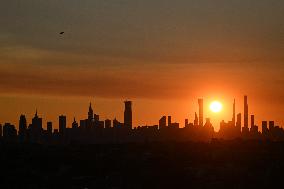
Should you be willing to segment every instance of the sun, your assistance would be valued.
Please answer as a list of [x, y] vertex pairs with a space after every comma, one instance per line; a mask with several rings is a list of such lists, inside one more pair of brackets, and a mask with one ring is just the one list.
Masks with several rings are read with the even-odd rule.
[[222, 104], [218, 101], [215, 101], [211, 102], [210, 106], [210, 110], [215, 113], [217, 113], [221, 111], [222, 109]]

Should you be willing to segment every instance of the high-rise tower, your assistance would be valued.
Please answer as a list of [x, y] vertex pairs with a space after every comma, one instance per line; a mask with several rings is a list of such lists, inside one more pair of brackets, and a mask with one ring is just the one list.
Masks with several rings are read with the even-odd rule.
[[235, 100], [234, 98], [233, 107], [233, 112], [232, 121], [234, 127], [236, 125], [235, 118]]
[[199, 126], [203, 126], [203, 99], [198, 99], [199, 109]]
[[248, 126], [248, 100], [247, 96], [244, 96], [244, 128], [246, 128], [247, 130]]
[[125, 103], [124, 118], [124, 126], [129, 129], [132, 129], [132, 102], [130, 101], [126, 101], [123, 103]]
[[62, 115], [60, 116], [59, 117], [59, 132], [61, 136], [64, 136], [66, 132], [66, 116]]
[[93, 116], [93, 111], [92, 107], [91, 102], [90, 102], [88, 114], [88, 120], [91, 121], [93, 120], [94, 114]]

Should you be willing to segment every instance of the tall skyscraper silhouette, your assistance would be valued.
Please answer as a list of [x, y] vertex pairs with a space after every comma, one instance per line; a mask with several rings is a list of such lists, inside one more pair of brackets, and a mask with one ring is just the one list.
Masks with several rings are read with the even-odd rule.
[[247, 129], [248, 129], [248, 100], [247, 96], [244, 96], [244, 128]]
[[251, 128], [255, 126], [255, 125], [254, 121], [255, 117], [254, 115], [251, 115]]
[[166, 127], [166, 118], [167, 120], [166, 116], [162, 116], [159, 121], [159, 129], [162, 129]]
[[199, 98], [201, 99], [198, 99], [199, 109], [199, 126], [203, 126], [203, 99]]
[[91, 102], [90, 102], [88, 114], [88, 120], [91, 121], [93, 120], [93, 116], [94, 116]]
[[197, 126], [198, 126], [199, 122], [198, 121], [198, 117], [196, 112], [195, 113], [194, 125]]
[[34, 117], [32, 120], [32, 123], [30, 129], [30, 140], [33, 142], [38, 142], [40, 140], [42, 133], [42, 118], [39, 118], [38, 116], [37, 109]]
[[172, 123], [171, 118], [171, 116], [168, 116], [168, 126], [170, 127]]
[[241, 132], [241, 113], [238, 113], [237, 116], [237, 120], [236, 125], [238, 132]]
[[47, 122], [47, 130], [48, 136], [52, 136], [52, 132], [53, 130], [52, 126], [52, 122]]
[[232, 121], [234, 127], [236, 125], [235, 118], [235, 100], [234, 98], [233, 107], [233, 112]]
[[18, 132], [21, 141], [23, 141], [25, 139], [26, 135], [27, 127], [27, 123], [25, 115], [21, 115], [20, 117], [19, 124], [19, 134]]
[[132, 129], [132, 102], [130, 101], [126, 101], [123, 103], [125, 103], [124, 118], [124, 126], [128, 128], [128, 129]]
[[59, 134], [62, 136], [64, 136], [66, 132], [66, 116], [62, 115], [60, 116], [59, 117]]
[[262, 133], [266, 136], [268, 133], [269, 132], [268, 127], [267, 121], [262, 121]]

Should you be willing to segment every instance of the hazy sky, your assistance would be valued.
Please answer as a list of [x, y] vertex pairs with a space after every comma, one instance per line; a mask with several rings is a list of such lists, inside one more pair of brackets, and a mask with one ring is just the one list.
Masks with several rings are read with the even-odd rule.
[[[90, 100], [95, 103], [95, 111], [110, 119], [116, 116], [122, 121], [123, 99], [134, 99], [134, 124], [156, 124], [162, 114], [172, 114], [176, 120], [182, 122], [185, 116], [189, 117], [191, 122], [197, 107], [196, 99], [203, 96], [208, 104], [213, 98], [222, 101], [226, 107], [221, 115], [206, 114], [219, 122], [222, 117], [226, 120], [231, 118], [231, 103], [236, 96], [238, 111], [242, 111], [242, 94], [249, 94], [250, 112], [256, 114], [257, 124], [263, 119], [273, 119], [284, 125], [284, 88], [284, 1], [276, 0], [175, 0], [145, 0], [141, 1], [125, 0], [22, 0], [3, 0], [0, 9], [0, 123], [10, 121], [16, 124], [20, 113], [25, 113], [30, 121], [36, 107], [41, 115], [57, 123], [58, 114], [66, 114], [70, 121], [75, 114], [80, 119], [84, 118]], [[63, 30], [65, 35], [58, 35]]]

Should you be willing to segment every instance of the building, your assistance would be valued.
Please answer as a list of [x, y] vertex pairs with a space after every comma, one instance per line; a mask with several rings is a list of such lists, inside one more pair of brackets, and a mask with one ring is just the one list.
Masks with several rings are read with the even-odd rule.
[[171, 118], [171, 116], [168, 116], [168, 127], [170, 127], [172, 123]]
[[274, 128], [274, 121], [269, 121], [269, 132], [273, 132]]
[[124, 118], [124, 126], [129, 129], [132, 129], [132, 102], [130, 101], [126, 101], [123, 103], [125, 103]]
[[66, 133], [66, 116], [62, 115], [60, 116], [59, 117], [59, 132], [60, 136], [64, 136]]
[[15, 141], [17, 136], [17, 131], [14, 125], [13, 125], [9, 123], [5, 123], [3, 127], [3, 139], [6, 140], [11, 141]]
[[234, 127], [236, 125], [235, 116], [235, 100], [234, 98], [233, 106], [233, 110], [232, 123]]
[[30, 141], [33, 142], [40, 142], [42, 134], [42, 118], [39, 117], [37, 111], [37, 109], [34, 117], [32, 120], [32, 125], [31, 123], [29, 127], [30, 137]]
[[268, 129], [268, 125], [267, 121], [262, 121], [262, 134], [267, 135], [269, 131]]
[[246, 130], [248, 127], [248, 100], [247, 96], [244, 96], [244, 126]]
[[240, 113], [238, 114], [237, 115], [237, 119], [236, 126], [238, 131], [241, 132], [241, 113]]
[[199, 122], [198, 117], [196, 111], [195, 113], [194, 126], [198, 126]]
[[159, 121], [159, 129], [162, 129], [166, 127], [166, 120], [167, 120], [166, 116], [162, 116]]
[[48, 136], [52, 136], [53, 127], [52, 126], [52, 122], [47, 122], [47, 132]]
[[255, 116], [253, 115], [251, 115], [251, 127], [252, 129], [255, 125], [254, 120], [255, 122]]
[[19, 121], [19, 131], [18, 133], [20, 141], [24, 141], [26, 139], [27, 135], [27, 123], [25, 115], [21, 115]]
[[72, 124], [72, 129], [77, 129], [79, 125], [78, 124], [75, 118], [75, 116]]
[[90, 101], [88, 115], [88, 119], [90, 122], [93, 121], [93, 116], [94, 116], [91, 102]]
[[199, 109], [199, 126], [203, 126], [203, 99], [199, 98], [201, 99], [198, 99]]
[[105, 122], [105, 128], [111, 128], [111, 120], [110, 119], [106, 119]]

